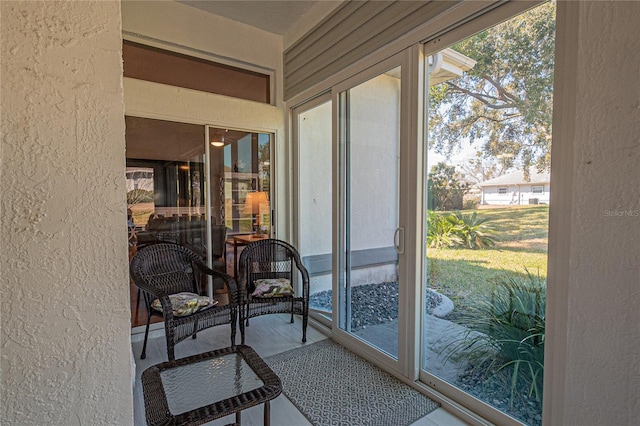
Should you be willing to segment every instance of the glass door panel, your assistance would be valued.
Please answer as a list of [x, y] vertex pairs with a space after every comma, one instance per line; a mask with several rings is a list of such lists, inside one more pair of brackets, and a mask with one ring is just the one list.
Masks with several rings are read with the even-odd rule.
[[297, 239], [299, 252], [310, 276], [310, 304], [311, 314], [330, 319], [333, 310], [332, 303], [332, 234], [333, 199], [332, 182], [332, 105], [330, 96], [324, 96], [294, 110], [294, 132], [297, 163], [297, 200], [298, 234]]
[[398, 256], [396, 248], [399, 224], [399, 196], [400, 132], [401, 68], [397, 67], [368, 80], [339, 94], [340, 121], [341, 180], [343, 207], [341, 274], [338, 292], [339, 314], [338, 328], [381, 351], [394, 359], [398, 359]]
[[211, 182], [217, 182], [217, 186], [212, 186], [212, 210], [217, 223], [226, 225], [228, 235], [249, 234], [262, 234], [271, 235], [271, 179], [270, 164], [271, 134], [208, 127], [211, 146]]
[[[205, 258], [207, 254], [205, 195], [206, 180], [205, 165], [205, 137], [204, 126], [128, 116], [126, 116], [126, 179], [129, 232], [129, 254], [131, 259], [140, 247], [159, 242], [170, 242], [188, 246]], [[135, 287], [131, 284], [132, 324], [134, 327], [146, 324], [146, 313], [143, 299]], [[203, 282], [202, 295], [208, 291]]]
[[[528, 425], [540, 425], [542, 418], [549, 192], [555, 13], [555, 3], [548, 2], [442, 50], [429, 53], [425, 67], [428, 71], [428, 179], [426, 223], [427, 227], [425, 268], [421, 380], [460, 399], [477, 412], [483, 411], [506, 424], [504, 413]], [[479, 400], [497, 410], [490, 409]]]
[[237, 262], [239, 254], [247, 243], [247, 238], [257, 239], [272, 235], [271, 181], [271, 134], [219, 128], [208, 126], [207, 130], [210, 144], [211, 171], [211, 200], [212, 222], [217, 224], [215, 229], [222, 229], [225, 237], [220, 250], [225, 261], [226, 272], [235, 277], [237, 273]]

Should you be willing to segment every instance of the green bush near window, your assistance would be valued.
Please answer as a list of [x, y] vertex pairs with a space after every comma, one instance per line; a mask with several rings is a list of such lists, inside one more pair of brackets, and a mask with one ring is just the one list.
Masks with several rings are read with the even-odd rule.
[[528, 396], [540, 400], [543, 381], [546, 297], [546, 281], [539, 276], [534, 275], [525, 269], [526, 274], [506, 273], [495, 282], [489, 295], [480, 300], [474, 309], [467, 312], [460, 318], [460, 322], [465, 324], [468, 330], [459, 340], [454, 342], [446, 349], [446, 357], [466, 358], [470, 366], [481, 369], [486, 378], [493, 375], [500, 374], [509, 378], [510, 405], [512, 406], [515, 395], [521, 389], [526, 389]]
[[428, 211], [428, 224], [427, 241], [428, 247], [435, 248], [439, 248], [448, 247], [452, 248], [459, 247], [465, 247], [471, 249], [482, 249], [494, 246], [497, 240], [493, 229], [487, 222], [490, 220], [486, 217], [480, 217], [475, 211], [470, 215], [465, 215], [460, 212], [456, 212], [451, 214], [439, 214], [432, 211]]
[[428, 224], [427, 241], [428, 247], [434, 248], [453, 247], [458, 247], [462, 245], [463, 241], [458, 234], [458, 230], [452, 221], [447, 220], [447, 215], [438, 214], [430, 210], [428, 213]]

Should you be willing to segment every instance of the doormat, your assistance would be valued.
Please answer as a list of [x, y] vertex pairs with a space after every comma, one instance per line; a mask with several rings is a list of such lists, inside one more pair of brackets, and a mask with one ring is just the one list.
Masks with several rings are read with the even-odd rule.
[[440, 405], [381, 369], [331, 340], [327, 339], [319, 342], [268, 357], [264, 360], [282, 380], [283, 392], [311, 423], [317, 426], [334, 425], [345, 425], [398, 426], [409, 425], [439, 407]]

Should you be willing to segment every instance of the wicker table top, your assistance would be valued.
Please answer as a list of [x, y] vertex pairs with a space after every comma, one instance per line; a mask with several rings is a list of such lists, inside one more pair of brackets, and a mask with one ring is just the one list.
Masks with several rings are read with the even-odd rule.
[[240, 345], [154, 365], [142, 373], [142, 381], [146, 418], [149, 425], [169, 424], [182, 425], [199, 425], [235, 413], [239, 420], [239, 411], [265, 402], [265, 423], [268, 423], [268, 401], [278, 396], [282, 390], [281, 381], [251, 347]]

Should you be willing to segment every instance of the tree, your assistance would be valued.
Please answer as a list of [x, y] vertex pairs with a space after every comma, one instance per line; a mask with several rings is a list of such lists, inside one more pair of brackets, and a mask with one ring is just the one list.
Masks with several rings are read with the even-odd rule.
[[453, 49], [477, 61], [475, 66], [458, 79], [450, 80], [430, 88], [430, 148], [441, 154], [448, 156], [460, 149], [463, 141], [467, 140], [471, 143], [477, 140], [483, 143], [483, 156], [498, 158], [505, 168], [517, 166], [527, 173], [530, 166], [535, 165], [541, 171], [549, 168], [551, 137], [555, 25], [555, 3], [546, 3], [512, 19], [453, 45]]
[[127, 183], [126, 181], [127, 189], [127, 203], [128, 207], [141, 203], [148, 203], [154, 201], [153, 186], [153, 169], [139, 168], [141, 169], [129, 168], [126, 173]]
[[503, 175], [506, 171], [503, 163], [493, 158], [486, 158], [481, 151], [477, 151], [475, 156], [460, 164], [460, 167], [465, 176], [466, 180], [474, 184], [478, 184], [493, 178]]
[[463, 181], [461, 175], [455, 170], [455, 166], [450, 166], [442, 162], [433, 166], [428, 175], [428, 179], [429, 209], [438, 210], [451, 210], [462, 209], [463, 197], [465, 193], [469, 191], [469, 184]]

